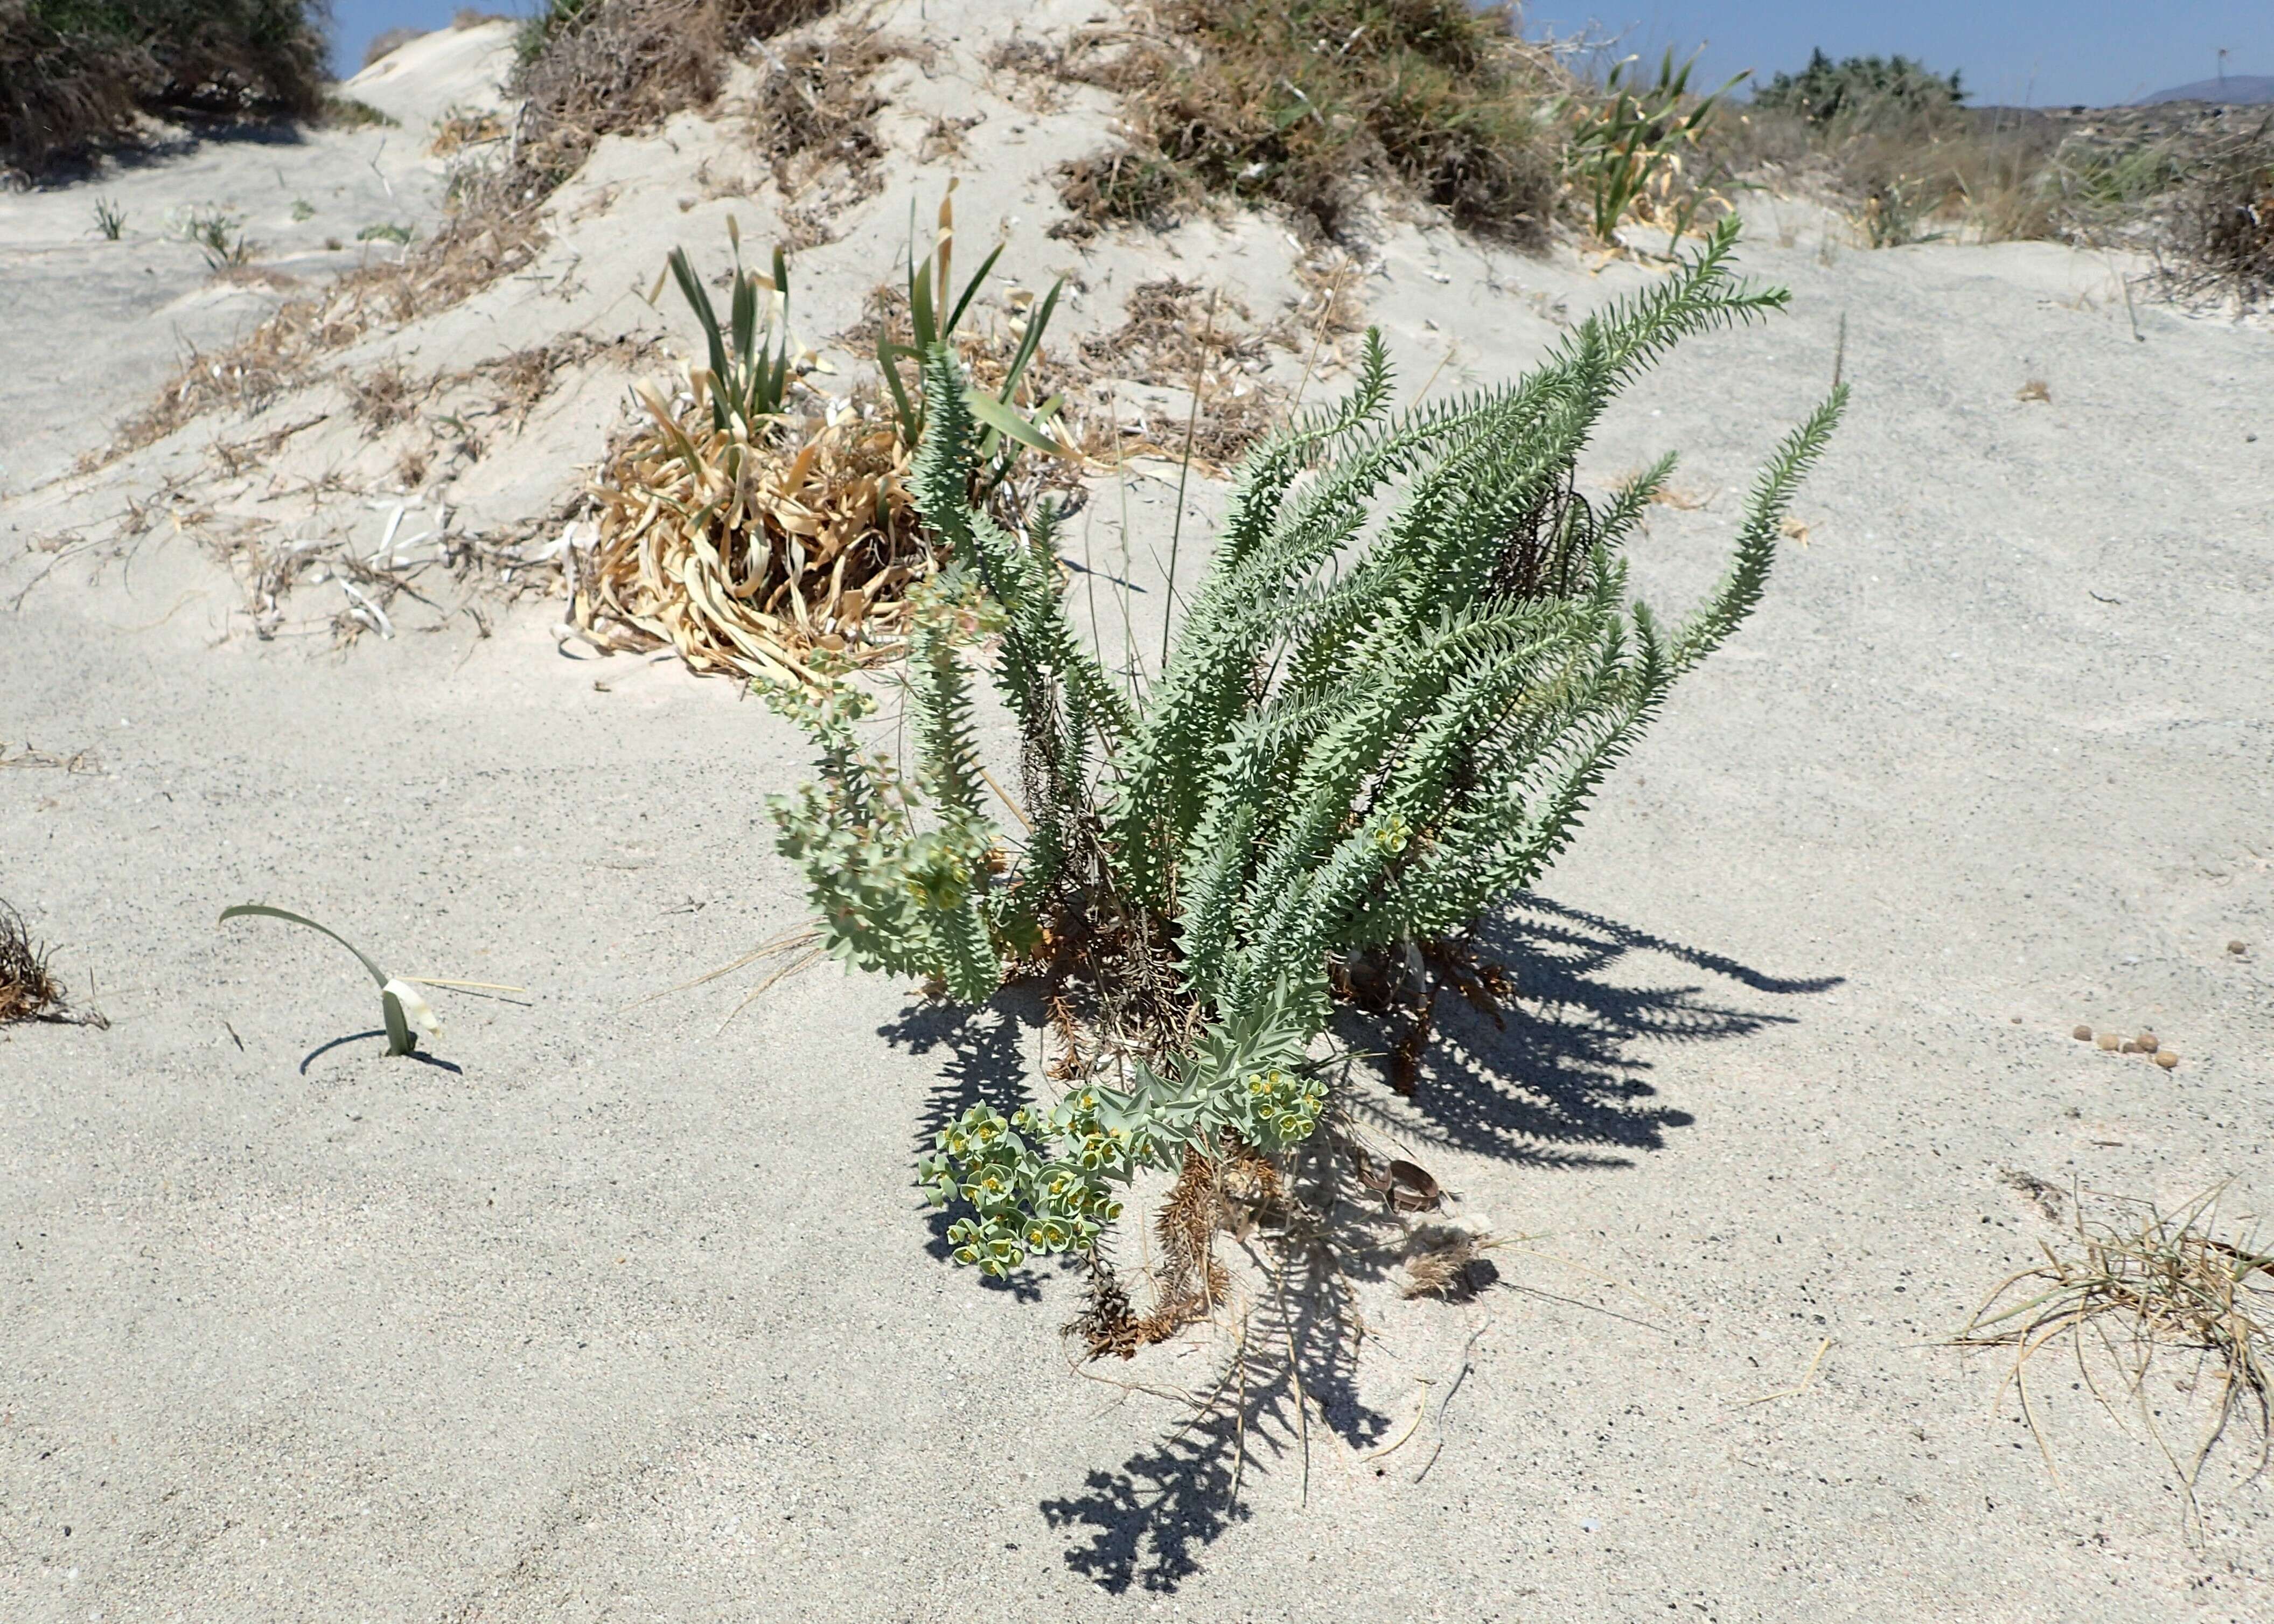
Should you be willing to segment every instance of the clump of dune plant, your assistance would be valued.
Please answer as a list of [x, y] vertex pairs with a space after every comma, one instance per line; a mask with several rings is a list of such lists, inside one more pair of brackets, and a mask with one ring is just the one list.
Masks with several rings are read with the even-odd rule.
[[431, 1040], [439, 1039], [441, 1027], [428, 1002], [410, 979], [391, 976], [359, 949], [327, 927], [305, 916], [267, 905], [235, 905], [222, 911], [219, 923], [240, 917], [269, 917], [318, 931], [349, 950], [380, 987], [383, 1023], [388, 1040], [388, 1053], [393, 1056], [409, 1056], [416, 1051], [418, 1033], [423, 1033]]
[[1510, 240], [1541, 242], [1554, 216], [1557, 150], [1550, 103], [1566, 82], [1549, 53], [1517, 37], [1507, 5], [1473, 5], [1470, 0], [1158, 0], [1147, 28], [1117, 43], [1118, 54], [1068, 69], [1123, 92], [1133, 147], [1069, 168], [1066, 200], [1094, 219], [1156, 219], [1179, 197], [1208, 194], [1280, 205], [1329, 235], [1342, 231], [1370, 176], [1397, 180], [1473, 230]]
[[[1055, 511], [1040, 504], [1015, 532], [969, 500], [983, 425], [953, 351], [937, 343], [924, 357], [926, 429], [915, 469], [915, 501], [950, 561], [915, 598], [900, 756], [871, 753], [857, 727], [875, 701], [856, 684], [768, 690], [819, 750], [819, 780], [771, 802], [780, 848], [804, 873], [825, 946], [852, 966], [927, 981], [956, 1002], [983, 1002], [1010, 976], [1040, 978], [1063, 1013], [1069, 1041], [1053, 1072], [1067, 1087], [1007, 1114], [976, 1107], [942, 1132], [922, 1177], [936, 1198], [960, 1208], [949, 1234], [957, 1259], [999, 1274], [1037, 1253], [1072, 1253], [1100, 1265], [1128, 1182], [1144, 1168], [1174, 1174], [1187, 1205], [1221, 1186], [1224, 1168], [1281, 1162], [1334, 1116], [1337, 1086], [1315, 1058], [1342, 964], [1459, 932], [1532, 880], [1570, 839], [1595, 786], [1653, 718], [1673, 684], [1727, 638], [1760, 598], [1788, 502], [1834, 429], [1845, 394], [1839, 389], [1781, 445], [1754, 485], [1721, 583], [1686, 616], [1667, 621], [1630, 591], [1622, 550], [1675, 465], [1670, 455], [1598, 501], [1577, 492], [1577, 460], [1609, 402], [1685, 335], [1766, 316], [1788, 297], [1732, 276], [1735, 222], [1656, 286], [1585, 321], [1535, 371], [1512, 384], [1396, 413], [1387, 354], [1373, 335], [1351, 396], [1289, 424], [1246, 458], [1204, 575], [1187, 593], [1161, 670], [1141, 687], [1107, 668], [1060, 593]], [[1019, 726], [1017, 831], [998, 823], [975, 735], [974, 677], [982, 671]], [[1209, 1279], [1204, 1253], [1179, 1278]]]
[[1637, 57], [1614, 64], [1599, 91], [1572, 95], [1562, 103], [1568, 125], [1564, 172], [1586, 210], [1590, 228], [1597, 239], [1610, 243], [1620, 222], [1630, 215], [1666, 226], [1677, 240], [1687, 230], [1702, 199], [1693, 173], [1702, 156], [1701, 145], [1721, 97], [1743, 79], [1740, 74], [1708, 94], [1696, 96], [1688, 87], [1695, 56], [1677, 65], [1669, 47], [1653, 77], [1645, 78]]
[[[917, 345], [899, 342], [880, 327], [876, 350], [885, 395], [864, 401], [800, 393], [802, 351], [789, 333], [787, 259], [778, 247], [770, 275], [741, 266], [739, 229], [728, 222], [734, 254], [729, 314], [722, 320], [683, 248], [672, 250], [667, 267], [702, 330], [704, 357], [673, 399], [648, 383], [636, 390], [651, 422], [619, 448], [598, 485], [599, 537], [576, 572], [570, 618], [604, 649], [673, 646], [696, 669], [816, 683], [815, 654], [859, 660], [897, 649], [915, 587], [935, 568], [937, 549], [917, 523], [907, 481], [911, 455], [926, 429], [921, 402], [900, 379], [899, 362], [934, 345], [960, 345], [959, 329], [1001, 252], [990, 252], [965, 283], [954, 282], [953, 184], [939, 208], [932, 253], [908, 265], [907, 320]], [[1026, 450], [1063, 451], [1045, 428], [1064, 406], [1062, 396], [1031, 402], [1028, 375], [1060, 291], [1029, 309], [991, 390], [974, 395], [973, 410], [984, 417], [972, 494], [983, 503], [1002, 487]]]

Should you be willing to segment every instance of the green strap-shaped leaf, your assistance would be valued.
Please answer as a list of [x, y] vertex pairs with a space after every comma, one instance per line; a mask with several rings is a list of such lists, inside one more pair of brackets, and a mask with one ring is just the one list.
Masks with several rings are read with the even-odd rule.
[[266, 905], [237, 905], [224, 909], [218, 918], [220, 923], [239, 916], [266, 916], [300, 925], [321, 933], [347, 948], [373, 976], [376, 984], [383, 988], [389, 978], [370, 957], [329, 929], [305, 916]]
[[395, 996], [384, 989], [390, 978], [369, 956], [334, 931], [308, 917], [266, 905], [236, 905], [223, 910], [217, 923], [245, 915], [270, 917], [311, 929], [334, 940], [353, 954], [382, 989], [382, 1018], [389, 1040], [390, 1055], [409, 1055], [414, 1051], [415, 1041], [404, 1012]]
[[1040, 431], [1019, 412], [983, 392], [968, 388], [964, 399], [974, 417], [1006, 437], [1045, 454], [1071, 458], [1075, 454], [1068, 447]]

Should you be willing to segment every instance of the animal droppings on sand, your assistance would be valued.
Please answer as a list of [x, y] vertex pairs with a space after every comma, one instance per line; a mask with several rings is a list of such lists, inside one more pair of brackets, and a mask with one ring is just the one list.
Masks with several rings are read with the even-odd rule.
[[2116, 1034], [2105, 1032], [2097, 1034], [2097, 1045], [2103, 1050], [2115, 1051], [2124, 1041]]
[[2093, 1029], [2090, 1025], [2081, 1024], [2073, 1028], [2073, 1036], [2076, 1041], [2090, 1041], [2095, 1037]]
[[2176, 1052], [2167, 1049], [2158, 1049], [2152, 1056], [2155, 1064], [2163, 1069], [2169, 1070], [2176, 1068], [2180, 1062], [2180, 1056]]
[[2231, 939], [2226, 945], [2226, 950], [2230, 954], [2239, 956], [2245, 954], [2248, 951], [2248, 944], [2240, 939]]

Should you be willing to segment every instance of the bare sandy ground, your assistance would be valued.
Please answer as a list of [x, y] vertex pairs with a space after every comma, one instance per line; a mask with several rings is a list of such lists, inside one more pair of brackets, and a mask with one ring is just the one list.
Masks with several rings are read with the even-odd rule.
[[[1708, 581], [1757, 459], [1828, 384], [1841, 316], [1856, 402], [1758, 615], [1679, 695], [1549, 876], [1499, 928], [1524, 993], [1504, 1031], [1466, 1020], [1413, 1105], [1369, 1101], [1469, 1213], [1529, 1241], [1474, 1304], [1409, 1303], [1365, 1264], [1366, 1346], [1254, 1423], [1245, 1473], [1147, 1387], [1208, 1389], [1221, 1345], [1199, 1335], [1128, 1367], [1069, 1369], [1073, 1279], [1049, 1271], [1001, 1290], [938, 1260], [910, 1162], [942, 1115], [1017, 1088], [1041, 1035], [1015, 1003], [963, 1019], [873, 980], [810, 970], [721, 1026], [747, 979], [642, 1003], [802, 919], [759, 803], [805, 771], [795, 741], [758, 705], [661, 664], [557, 653], [554, 605], [523, 605], [483, 639], [451, 600], [349, 650], [246, 635], [237, 585], [190, 534], [38, 553], [246, 425], [206, 424], [94, 481], [43, 485], [1, 509], [0, 679], [0, 741], [95, 760], [101, 771], [0, 770], [0, 882], [112, 1026], [14, 1028], [0, 1052], [0, 1614], [12, 1620], [798, 1619], [2248, 1620], [2274, 1610], [2270, 1488], [2215, 1456], [2192, 1536], [2168, 1465], [2046, 1367], [2048, 1465], [1999, 1387], [2000, 1360], [1940, 1345], [1996, 1279], [2059, 1232], [2004, 1174], [2176, 1201], [2225, 1179], [2233, 1214], [2267, 1211], [2274, 879], [2274, 338], [2142, 304], [2135, 335], [2105, 262], [2046, 245], [1856, 251], [1817, 213], [1762, 201], [1745, 261], [1795, 291], [1788, 318], [1692, 344], [1623, 404], [1591, 465], [1604, 482], [1670, 447], [1695, 508], [1655, 509], [1638, 566], [1666, 601]], [[1256, 221], [1078, 249], [1046, 239], [1050, 127], [975, 66], [1012, 9], [983, 6], [930, 71], [889, 81], [913, 128], [939, 103], [984, 114], [962, 165], [896, 159], [888, 186], [807, 257], [819, 333], [851, 318], [919, 197], [960, 168], [969, 221], [1005, 221], [1014, 263], [1088, 272], [1077, 322], [1110, 323], [1128, 285], [1163, 267], [1279, 298], [1293, 251]], [[1392, 221], [1364, 291], [1412, 387], [1510, 377], [1589, 304], [1648, 272], [1510, 256]], [[604, 333], [669, 239], [714, 244], [728, 208], [763, 242], [766, 193], [678, 203], [734, 127], [681, 120], [659, 142], [606, 144], [560, 206], [585, 295], [498, 289], [392, 345], [448, 347], [516, 307]], [[315, 937], [214, 916], [250, 898], [311, 911], [403, 972], [526, 984], [523, 1002], [446, 996], [436, 1061], [386, 1059], [362, 972]], [[593, 455], [614, 404], [601, 388], [461, 477], [499, 510]], [[2173, 1072], [2074, 1042], [2074, 1024], [2150, 1026], [2185, 1057]], [[1137, 580], [1170, 521], [1173, 485], [1141, 477], [1129, 495]], [[147, 318], [52, 305], [81, 351]], [[2149, 1398], [2177, 1438], [2202, 1417], [2172, 1365]], [[1076, 542], [1116, 554], [1120, 498], [1106, 479]], [[0, 404], [11, 446], [44, 432], [34, 391]], [[39, 455], [51, 470], [100, 434], [92, 408]], [[16, 261], [8, 301], [51, 289]]]
[[[450, 110], [493, 108], [511, 29], [495, 25], [432, 34], [380, 63], [343, 89], [396, 124], [299, 130], [253, 125], [198, 137], [183, 131], [160, 136], [147, 156], [116, 163], [96, 179], [26, 194], [0, 193], [0, 282], [8, 294], [0, 331], [0, 417], [10, 428], [0, 455], [0, 494], [18, 493], [63, 470], [79, 453], [101, 447], [116, 420], [147, 402], [156, 383], [180, 361], [242, 338], [283, 298], [365, 261], [401, 252], [390, 240], [361, 236], [378, 228], [429, 231], [439, 215], [447, 164], [425, 153], [433, 120]], [[205, 255], [183, 235], [193, 214], [219, 212], [258, 249], [253, 274], [215, 278]], [[123, 216], [119, 237], [106, 240], [96, 225], [98, 199]]]

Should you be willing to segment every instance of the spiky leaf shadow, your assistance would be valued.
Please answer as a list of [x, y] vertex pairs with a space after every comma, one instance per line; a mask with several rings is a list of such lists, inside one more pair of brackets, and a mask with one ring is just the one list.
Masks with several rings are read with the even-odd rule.
[[[1625, 1164], [1629, 1152], [1660, 1148], [1667, 1128], [1690, 1124], [1690, 1114], [1653, 1104], [1648, 1045], [1736, 1039], [1796, 1019], [1689, 985], [1638, 985], [1631, 960], [1647, 952], [1698, 969], [1750, 993], [1784, 996], [1819, 993], [1841, 984], [1841, 976], [1782, 978], [1529, 892], [1480, 929], [1479, 947], [1515, 972], [1517, 995], [1500, 1025], [1449, 998], [1438, 1044], [1412, 1101], [1400, 1103], [1394, 1124], [1400, 1133], [1542, 1168]], [[1251, 1515], [1243, 1475], [1306, 1467], [1304, 1424], [1324, 1427], [1353, 1451], [1380, 1445], [1390, 1420], [1359, 1397], [1351, 1295], [1356, 1284], [1384, 1277], [1396, 1265], [1400, 1229], [1359, 1192], [1337, 1187], [1344, 1171], [1314, 1143], [1295, 1172], [1319, 1232], [1282, 1239], [1275, 1259], [1285, 1288], [1260, 1300], [1237, 1345], [1160, 1441], [1131, 1455], [1118, 1471], [1090, 1471], [1081, 1492], [1041, 1502], [1050, 1525], [1076, 1537], [1064, 1556], [1068, 1567], [1109, 1591], [1173, 1592], [1200, 1570], [1205, 1548]]]

